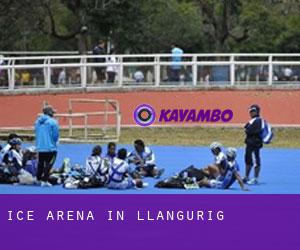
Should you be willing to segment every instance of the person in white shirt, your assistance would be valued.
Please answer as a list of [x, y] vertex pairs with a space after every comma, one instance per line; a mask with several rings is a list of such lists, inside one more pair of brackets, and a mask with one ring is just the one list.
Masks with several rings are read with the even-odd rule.
[[132, 151], [128, 156], [128, 160], [129, 164], [134, 164], [136, 172], [143, 177], [153, 177], [158, 178], [163, 174], [164, 170], [165, 169], [158, 169], [156, 165], [155, 158], [155, 156], [153, 152], [150, 148], [145, 146], [144, 141], [139, 139], [134, 141], [134, 146], [135, 150]]
[[126, 161], [127, 154], [127, 150], [123, 148], [118, 151], [118, 155], [113, 160], [113, 162], [109, 169], [108, 180], [108, 182], [107, 187], [111, 189], [129, 189], [137, 187], [140, 188], [144, 186], [142, 181], [139, 179], [132, 179], [129, 173], [129, 166], [127, 162]]
[[222, 144], [218, 142], [213, 142], [210, 146], [211, 151], [214, 156], [214, 162], [203, 169], [204, 173], [210, 178], [214, 179], [218, 177], [220, 175], [224, 174], [227, 167], [227, 159], [225, 154], [223, 153], [222, 148]]
[[85, 175], [89, 177], [94, 177], [98, 179], [102, 182], [104, 183], [107, 181], [108, 167], [103, 158], [101, 157], [102, 149], [100, 145], [97, 145], [93, 148], [91, 156], [89, 156], [86, 160], [85, 171]]
[[64, 67], [60, 72], [58, 78], [58, 84], [65, 85], [66, 83], [66, 71]]
[[142, 71], [141, 70], [137, 70], [134, 74], [133, 77], [136, 83], [139, 83], [144, 81], [144, 75]]
[[115, 82], [115, 78], [118, 72], [118, 66], [114, 64], [117, 63], [117, 60], [115, 56], [115, 52], [114, 49], [111, 49], [110, 55], [107, 60], [107, 63], [112, 63], [112, 64], [107, 66], [106, 70], [107, 76], [107, 83], [113, 83]]
[[3, 157], [3, 166], [7, 168], [9, 171], [11, 175], [16, 176], [19, 174], [23, 166], [23, 154], [21, 146], [22, 144], [22, 140], [19, 138], [14, 138], [10, 140], [9, 143], [11, 146], [9, 150], [7, 151]]
[[17, 138], [18, 138], [18, 135], [13, 133], [11, 135], [10, 133], [7, 140], [7, 144], [0, 150], [0, 166], [4, 164], [3, 161], [3, 159], [6, 154], [11, 148], [12, 145], [10, 143], [12, 139]]

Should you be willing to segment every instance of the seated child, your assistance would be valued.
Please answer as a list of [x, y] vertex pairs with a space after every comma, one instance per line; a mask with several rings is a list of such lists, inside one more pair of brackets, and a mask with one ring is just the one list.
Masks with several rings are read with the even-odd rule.
[[218, 142], [213, 142], [210, 146], [211, 151], [214, 156], [214, 163], [204, 168], [204, 170], [210, 178], [217, 178], [220, 174], [220, 173], [224, 172], [225, 169], [227, 165], [227, 159], [225, 155], [222, 150], [222, 144]]
[[9, 171], [12, 175], [17, 176], [19, 172], [22, 168], [23, 164], [23, 154], [21, 146], [22, 144], [22, 140], [19, 138], [14, 138], [9, 141], [10, 149], [4, 154], [2, 164], [6, 167], [7, 167]]
[[225, 168], [216, 179], [209, 179], [205, 178], [197, 183], [201, 187], [206, 187], [222, 189], [229, 189], [236, 180], [237, 180], [242, 190], [247, 191], [249, 190], [244, 186], [244, 185], [242, 180], [239, 174], [239, 168], [238, 164], [235, 159], [236, 159], [237, 151], [235, 148], [228, 148], [226, 152], [227, 162], [227, 164]]
[[104, 158], [108, 163], [112, 163], [114, 159], [116, 156], [116, 143], [112, 142], [109, 142], [107, 146], [107, 153], [105, 157]]
[[2, 165], [6, 165], [3, 163], [3, 159], [4, 157], [11, 148], [11, 146], [10, 141], [15, 138], [19, 138], [17, 134], [9, 134], [7, 141], [7, 144], [3, 147], [1, 148], [0, 153], [0, 166]]
[[73, 189], [82, 188], [84, 189], [89, 188], [93, 188], [102, 187], [106, 184], [107, 180], [108, 170], [108, 166], [105, 162], [103, 158], [101, 157], [102, 149], [100, 145], [97, 145], [93, 148], [91, 156], [86, 159], [86, 165], [82, 170], [79, 166], [73, 169], [77, 174], [70, 175], [64, 182], [64, 187], [68, 189]]
[[153, 177], [158, 178], [163, 174], [164, 170], [165, 169], [159, 169], [156, 167], [155, 160], [155, 156], [153, 152], [150, 148], [145, 146], [144, 142], [141, 140], [135, 140], [134, 145], [135, 150], [131, 152], [128, 156], [128, 163], [130, 164], [134, 164], [135, 168], [135, 172], [142, 177]]
[[118, 153], [117, 158], [114, 158], [113, 162], [110, 168], [109, 169], [109, 175], [107, 187], [111, 189], [130, 189], [136, 187], [140, 188], [143, 187], [143, 182], [139, 179], [132, 179], [129, 174], [129, 166], [127, 162], [126, 161], [127, 154], [127, 150], [123, 148], [118, 151]]

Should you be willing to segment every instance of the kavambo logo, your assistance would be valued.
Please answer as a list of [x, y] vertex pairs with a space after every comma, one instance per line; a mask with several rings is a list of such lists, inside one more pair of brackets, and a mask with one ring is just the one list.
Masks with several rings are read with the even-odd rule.
[[[200, 110], [194, 109], [161, 109], [159, 113], [159, 117], [158, 122], [161, 123], [170, 123], [168, 122], [182, 123], [191, 122], [196, 123], [200, 123], [211, 122], [209, 123], [221, 122], [226, 123], [232, 120], [233, 116], [233, 111], [230, 109], [220, 110], [222, 109], [198, 109]], [[134, 112], [134, 119], [137, 124], [141, 126], [149, 126], [154, 123], [156, 116], [154, 108], [148, 104], [142, 104], [137, 107]]]
[[153, 107], [147, 104], [141, 104], [135, 109], [134, 114], [134, 119], [137, 124], [141, 126], [150, 126], [155, 120], [155, 111]]

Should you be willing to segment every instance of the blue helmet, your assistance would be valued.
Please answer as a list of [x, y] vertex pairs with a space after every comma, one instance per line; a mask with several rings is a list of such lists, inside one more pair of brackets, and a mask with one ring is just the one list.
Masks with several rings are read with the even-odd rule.
[[19, 138], [14, 138], [10, 140], [9, 143], [11, 145], [21, 145], [22, 144], [22, 140]]

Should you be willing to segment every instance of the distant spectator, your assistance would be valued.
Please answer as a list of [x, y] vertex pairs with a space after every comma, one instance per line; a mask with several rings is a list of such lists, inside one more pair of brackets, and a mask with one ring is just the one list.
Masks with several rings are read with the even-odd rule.
[[[117, 65], [108, 65], [106, 69], [107, 77], [107, 83], [113, 83], [115, 82], [115, 78], [117, 74], [118, 70], [118, 69]], [[110, 63], [116, 63], [117, 61], [116, 57], [115, 56], [115, 50], [113, 49], [111, 49], [110, 56], [108, 58], [107, 62]]]
[[144, 75], [142, 71], [141, 70], [137, 70], [134, 74], [133, 77], [136, 83], [139, 83], [144, 81]]
[[65, 85], [66, 83], [66, 71], [64, 67], [60, 72], [58, 78], [58, 84], [60, 84]]
[[[104, 55], [106, 54], [105, 49], [105, 42], [103, 40], [99, 40], [98, 45], [95, 46], [93, 50], [93, 55], [100, 55], [98, 56]], [[104, 82], [105, 78], [105, 68], [103, 67], [95, 67], [95, 69], [97, 77], [97, 81]], [[100, 63], [105, 63], [105, 58], [95, 58], [95, 62]]]
[[182, 54], [185, 52], [175, 44], [173, 45], [172, 46], [172, 51], [171, 49], [172, 57], [171, 74], [171, 81], [179, 82], [178, 81], [180, 80], [180, 73], [182, 65], [177, 64], [182, 61]]
[[21, 84], [29, 85], [28, 84], [30, 83], [31, 75], [28, 70], [24, 70], [21, 74]]
[[284, 67], [284, 80], [287, 81], [291, 81], [292, 79], [293, 72], [291, 68], [290, 67], [286, 67], [285, 69]]

